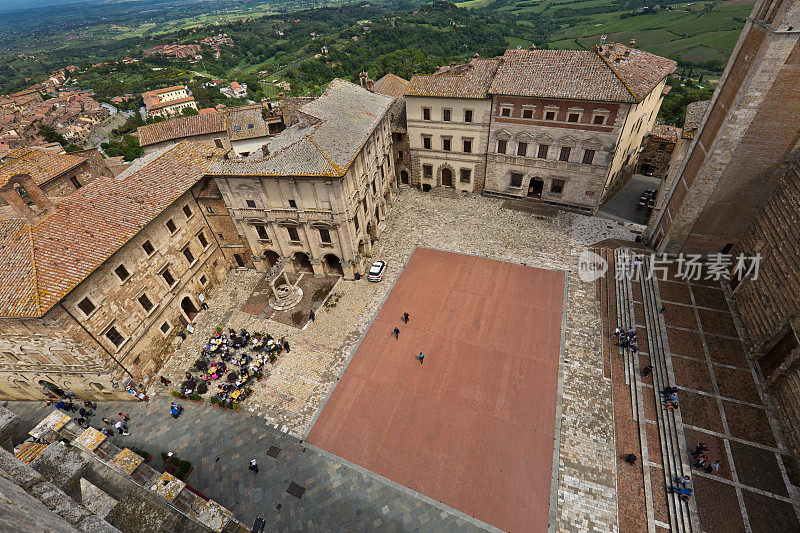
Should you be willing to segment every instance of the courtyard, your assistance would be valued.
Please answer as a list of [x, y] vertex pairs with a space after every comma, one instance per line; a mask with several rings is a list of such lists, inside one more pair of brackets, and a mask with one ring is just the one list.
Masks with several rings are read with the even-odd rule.
[[192, 365], [208, 338], [214, 335], [217, 328], [264, 332], [287, 340], [292, 348], [265, 371], [263, 379], [253, 385], [253, 394], [240, 407], [242, 413], [263, 418], [270, 426], [299, 439], [303, 439], [379, 308], [416, 247], [429, 247], [567, 273], [564, 330], [565, 341], [560, 390], [561, 416], [555, 417], [560, 436], [554, 447], [558, 450], [552, 476], [557, 487], [556, 504], [550, 506], [550, 519], [561, 531], [590, 528], [600, 531], [615, 531], [616, 518], [614, 450], [607, 444], [613, 441], [610, 383], [603, 375], [599, 308], [593, 284], [582, 282], [577, 274], [578, 256], [589, 244], [609, 238], [630, 241], [643, 230], [640, 226], [563, 212], [544, 216], [503, 208], [503, 201], [474, 195], [447, 197], [408, 189], [401, 192], [373, 249], [373, 259], [387, 260], [388, 266], [381, 283], [338, 280], [325, 301], [316, 310], [316, 319], [299, 328], [270, 319], [245, 307], [263, 275], [256, 271], [235, 270], [207, 301], [209, 309], [199, 313], [193, 334], [179, 346], [160, 374], [173, 381], [173, 387], [166, 387], [154, 380], [149, 392], [153, 396], [168, 395]]

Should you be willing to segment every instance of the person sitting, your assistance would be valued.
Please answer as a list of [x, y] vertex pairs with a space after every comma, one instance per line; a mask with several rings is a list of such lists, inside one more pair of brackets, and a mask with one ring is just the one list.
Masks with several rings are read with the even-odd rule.
[[172, 417], [176, 419], [179, 417], [183, 409], [181, 405], [180, 407], [177, 403], [173, 402], [171, 403], [170, 412]]
[[692, 495], [692, 490], [691, 488], [675, 486], [670, 487], [670, 492], [678, 494], [681, 500], [688, 501], [690, 496]]
[[677, 401], [667, 401], [665, 408], [668, 410], [673, 410], [678, 408], [678, 405]]

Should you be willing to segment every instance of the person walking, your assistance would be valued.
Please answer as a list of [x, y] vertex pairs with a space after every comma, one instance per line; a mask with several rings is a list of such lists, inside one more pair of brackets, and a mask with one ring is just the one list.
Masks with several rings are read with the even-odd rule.
[[624, 457], [624, 461], [630, 465], [634, 465], [636, 463], [637, 457], [635, 454], [629, 453]]
[[171, 384], [171, 380], [168, 379], [163, 376], [160, 376], [160, 380], [163, 385], [166, 386], [170, 385]]
[[112, 425], [112, 421], [105, 417], [103, 417], [102, 420], [106, 425]]
[[[709, 450], [708, 449], [707, 444], [704, 442], [698, 442], [694, 451], [693, 453], [692, 451], [692, 456], [696, 458], [705, 451]], [[666, 388], [665, 391], [667, 390]]]
[[396, 340], [399, 340], [399, 333], [400, 331], [398, 327], [395, 327], [392, 333], [393, 333], [394, 337], [395, 335]]
[[710, 463], [706, 468], [705, 472], [709, 474], [713, 472], [718, 472], [719, 470], [720, 465], [720, 461], [715, 459], [715, 460]]
[[418, 356], [417, 357], [421, 364], [423, 364], [424, 357], [425, 357], [424, 353], [420, 352]]
[[130, 418], [125, 414], [121, 412], [118, 413], [118, 414], [121, 420], [124, 422], [130, 421]]
[[252, 459], [249, 464], [248, 469], [255, 472], [256, 475], [259, 471], [259, 468], [255, 459]]
[[409, 320], [409, 313], [405, 312], [403, 314], [403, 320], [404, 324], [407, 324]]
[[290, 347], [288, 341], [284, 340], [283, 345], [284, 350], [288, 353], [290, 351]]
[[315, 321], [315, 313], [313, 309], [312, 308], [309, 312], [309, 317], [312, 322]]

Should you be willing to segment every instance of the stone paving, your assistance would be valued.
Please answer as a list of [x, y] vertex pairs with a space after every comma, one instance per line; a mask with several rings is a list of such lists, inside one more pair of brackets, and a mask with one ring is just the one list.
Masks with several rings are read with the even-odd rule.
[[[559, 466], [557, 531], [617, 531], [613, 449], [607, 445], [613, 438], [609, 380], [604, 379], [600, 337], [599, 303], [595, 299], [595, 285], [582, 282], [577, 276], [578, 255], [587, 245], [608, 238], [631, 240], [643, 230], [642, 226], [563, 212], [549, 218], [502, 208], [503, 201], [472, 195], [445, 198], [408, 189], [401, 193], [373, 250], [373, 257], [389, 261], [382, 283], [341, 280], [334, 289], [329, 304], [317, 311], [317, 319], [301, 330], [245, 313], [240, 309], [260, 278], [260, 273], [235, 270], [208, 301], [210, 309], [201, 314], [195, 334], [187, 339], [167, 364], [162, 374], [177, 382], [198, 355], [201, 346], [217, 326], [268, 332], [277, 337], [286, 336], [292, 351], [282, 356], [264, 379], [254, 387], [254, 393], [241, 407], [294, 436], [302, 438], [380, 305], [416, 245], [569, 271], [564, 365], [563, 409]], [[156, 395], [166, 394], [167, 390], [156, 381], [150, 392]]]
[[[102, 426], [101, 416], [114, 420], [120, 410], [129, 416], [130, 436], [111, 436], [112, 443], [121, 447], [136, 447], [146, 451], [153, 457], [149, 465], [163, 472], [160, 452], [173, 451], [181, 459], [191, 461], [193, 468], [186, 481], [191, 487], [228, 508], [249, 528], [258, 515], [267, 521], [266, 531], [322, 531], [329, 532], [381, 530], [386, 531], [474, 532], [495, 530], [457, 512], [319, 450], [269, 426], [259, 417], [242, 416], [205, 405], [183, 402], [184, 412], [178, 420], [169, 416], [169, 398], [156, 398], [147, 403], [109, 402], [100, 404], [91, 425]], [[26, 432], [53, 410], [42, 402], [5, 402], [4, 406], [15, 412], [24, 421], [14, 442], [19, 443]], [[292, 482], [305, 489], [300, 499], [286, 492]], [[247, 468], [251, 459], [256, 459], [260, 471], [256, 474]], [[272, 457], [266, 453], [274, 446]]]

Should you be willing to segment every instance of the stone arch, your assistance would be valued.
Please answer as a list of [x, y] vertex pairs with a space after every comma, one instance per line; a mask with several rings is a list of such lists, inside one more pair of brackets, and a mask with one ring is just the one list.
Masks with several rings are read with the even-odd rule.
[[358, 253], [362, 256], [366, 256], [366, 250], [365, 243], [363, 238], [361, 238], [358, 243], [357, 245], [357, 249]]
[[183, 313], [189, 322], [193, 322], [196, 317], [199, 313], [199, 311], [194, 301], [189, 295], [186, 295], [181, 298], [180, 306]]
[[296, 272], [313, 272], [312, 264], [310, 258], [307, 253], [301, 252], [296, 252], [293, 256], [293, 262]]
[[264, 259], [265, 259], [270, 267], [274, 266], [278, 262], [280, 258], [279, 254], [272, 250], [265, 250], [263, 254]]
[[530, 198], [541, 199], [543, 194], [544, 186], [544, 179], [537, 176], [532, 176], [528, 182], [526, 197]]
[[335, 275], [344, 276], [344, 271], [341, 262], [338, 256], [334, 254], [327, 254], [323, 257], [324, 263], [324, 267], [327, 275]]
[[400, 171], [400, 183], [403, 185], [409, 185], [410, 183], [410, 177], [408, 172], [406, 168], [401, 168]]

